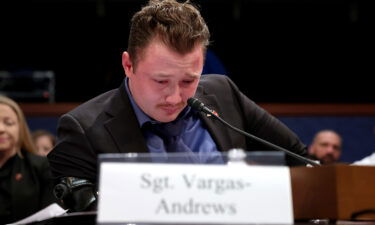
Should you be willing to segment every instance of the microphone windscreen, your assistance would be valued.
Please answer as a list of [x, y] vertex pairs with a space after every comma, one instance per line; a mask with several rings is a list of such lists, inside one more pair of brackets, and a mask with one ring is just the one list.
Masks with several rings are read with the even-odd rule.
[[188, 105], [192, 107], [192, 108], [196, 110], [201, 111], [204, 105], [204, 104], [197, 99], [195, 98], [189, 98], [187, 101]]

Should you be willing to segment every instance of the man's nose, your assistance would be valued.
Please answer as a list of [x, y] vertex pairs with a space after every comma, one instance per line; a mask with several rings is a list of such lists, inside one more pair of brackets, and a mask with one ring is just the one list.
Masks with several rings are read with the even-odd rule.
[[335, 150], [333, 146], [329, 146], [327, 149], [327, 153], [332, 154], [333, 154]]
[[179, 86], [177, 85], [173, 85], [175, 86], [171, 86], [168, 93], [166, 98], [166, 102], [170, 104], [176, 104], [180, 103], [182, 99], [181, 94], [181, 90]]

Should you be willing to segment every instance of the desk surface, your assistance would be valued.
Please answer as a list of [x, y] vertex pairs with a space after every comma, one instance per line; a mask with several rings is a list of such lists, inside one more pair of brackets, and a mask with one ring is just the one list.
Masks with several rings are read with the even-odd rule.
[[[97, 213], [93, 211], [91, 212], [72, 213], [58, 217], [57, 217], [36, 223], [31, 223], [34, 225], [68, 225], [66, 224], [73, 225], [96, 225], [96, 219]], [[312, 220], [308, 221], [296, 221], [293, 225], [323, 225], [327, 224], [346, 225], [374, 225], [375, 221], [340, 221], [318, 220]], [[147, 225], [145, 224], [122, 223], [120, 225]], [[149, 225], [165, 225], [159, 223], [154, 223], [152, 224], [146, 224]], [[114, 223], [107, 223], [105, 224], [99, 224], [102, 225], [114, 225]], [[230, 224], [209, 224], [212, 225], [232, 225]], [[178, 224], [181, 225], [198, 225], [196, 224]], [[277, 223], [272, 225], [278, 225]], [[172, 224], [165, 224], [170, 225]], [[247, 224], [250, 225], [252, 224]]]

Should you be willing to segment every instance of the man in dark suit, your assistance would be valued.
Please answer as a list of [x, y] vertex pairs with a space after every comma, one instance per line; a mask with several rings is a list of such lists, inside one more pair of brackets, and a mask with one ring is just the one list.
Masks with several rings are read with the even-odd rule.
[[[126, 77], [120, 88], [103, 94], [85, 103], [60, 118], [58, 130], [58, 144], [48, 156], [52, 171], [59, 183], [55, 189], [57, 195], [73, 210], [79, 211], [91, 208], [95, 201], [95, 186], [97, 175], [97, 156], [101, 153], [149, 152], [162, 154], [167, 152], [206, 153], [216, 154], [234, 148], [241, 148], [247, 150], [264, 148], [228, 128], [204, 114], [196, 112], [187, 105], [187, 99], [194, 96], [202, 101], [232, 125], [265, 139], [301, 155], [306, 155], [306, 148], [288, 128], [241, 93], [232, 81], [226, 76], [209, 75], [201, 77], [205, 53], [209, 40], [209, 31], [198, 10], [189, 3], [179, 3], [174, 0], [158, 1], [154, 0], [133, 16], [127, 51], [123, 53], [122, 62]], [[205, 163], [211, 159], [198, 158], [193, 160]], [[289, 159], [289, 165], [295, 165], [299, 163]], [[167, 131], [168, 135], [161, 130]]]

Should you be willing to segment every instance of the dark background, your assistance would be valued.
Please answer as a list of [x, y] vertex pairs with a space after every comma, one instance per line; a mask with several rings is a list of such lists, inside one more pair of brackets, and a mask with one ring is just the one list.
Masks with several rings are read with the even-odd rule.
[[[230, 76], [249, 97], [258, 102], [375, 102], [372, 78], [374, 74], [374, 24], [375, 7], [368, 1], [352, 0], [198, 0], [202, 13], [211, 30], [212, 38], [211, 50], [221, 59]], [[14, 71], [21, 70], [53, 70], [56, 76], [56, 102], [84, 101], [112, 88], [118, 87], [124, 75], [121, 65], [121, 54], [126, 49], [130, 18], [147, 1], [125, 0], [49, 0], [39, 1], [1, 0], [0, 5], [0, 70]]]

